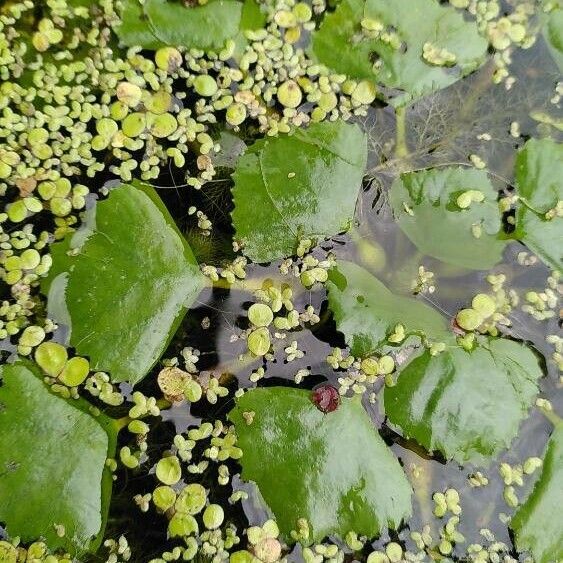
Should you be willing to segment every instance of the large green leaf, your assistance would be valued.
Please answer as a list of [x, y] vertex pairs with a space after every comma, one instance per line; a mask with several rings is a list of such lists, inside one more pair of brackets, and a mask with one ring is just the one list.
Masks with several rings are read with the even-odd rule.
[[560, 71], [563, 72], [563, 7], [559, 7], [544, 15], [543, 32], [543, 36], [548, 46], [548, 48], [552, 56]]
[[[108, 511], [112, 484], [111, 474], [105, 465], [107, 457], [114, 457], [116, 441], [116, 427], [112, 420], [101, 414], [94, 418], [88, 411], [90, 405], [84, 400], [66, 400], [51, 393], [35, 367], [28, 361], [19, 361], [14, 364], [0, 367], [0, 520], [5, 523], [9, 535], [22, 537], [25, 542], [44, 537], [49, 547], [53, 549], [60, 547], [74, 552], [86, 550], [95, 550], [101, 541]], [[62, 538], [56, 533], [55, 524], [63, 524], [66, 533]]]
[[327, 237], [346, 230], [352, 221], [367, 157], [366, 137], [358, 126], [340, 121], [317, 123], [306, 129], [298, 129], [294, 134], [259, 140], [250, 147], [240, 159], [233, 175], [235, 183], [233, 194], [235, 207], [232, 216], [237, 240], [243, 242], [243, 252], [255, 262], [264, 262], [289, 256], [295, 251], [299, 240], [308, 237]]
[[156, 50], [164, 44], [155, 36], [150, 27], [139, 0], [123, 0], [121, 11], [121, 24], [116, 28], [116, 32], [121, 42], [128, 46], [141, 46], [146, 49]]
[[[465, 21], [462, 15], [450, 6], [444, 6], [432, 0], [343, 0], [332, 14], [326, 16], [318, 31], [313, 34], [312, 49], [319, 61], [338, 72], [357, 78], [370, 78], [389, 88], [400, 91], [390, 100], [393, 105], [402, 105], [431, 92], [445, 87], [477, 68], [484, 62], [487, 49], [487, 41], [479, 35], [476, 25], [472, 22]], [[403, 45], [396, 49], [380, 39], [369, 38], [362, 34], [361, 21], [365, 18], [377, 20], [383, 24], [386, 30], [395, 29]], [[427, 42], [456, 56], [455, 66], [439, 66], [428, 62], [423, 56], [423, 47]], [[378, 58], [382, 67], [377, 71], [373, 71], [373, 63]]]
[[[343, 398], [340, 407], [326, 415], [315, 407], [308, 391], [283, 387], [252, 389], [239, 398], [229, 417], [235, 424], [239, 445], [243, 451], [242, 464], [242, 478], [256, 482], [263, 497], [274, 513], [281, 531], [288, 538], [290, 530], [295, 529], [298, 518], [306, 518], [311, 526], [312, 539], [318, 541], [331, 533], [343, 537], [350, 530], [373, 538], [385, 525], [395, 529], [411, 512], [411, 488], [398, 462], [378, 434], [362, 405], [359, 396], [352, 399]], [[251, 425], [247, 423], [242, 413], [254, 410], [255, 416]]]
[[525, 416], [537, 391], [537, 380], [541, 377], [542, 372], [535, 354], [526, 346], [510, 340], [500, 339], [489, 339], [471, 351], [458, 347], [452, 347], [434, 357], [427, 350], [409, 363], [401, 372], [396, 385], [385, 389], [385, 411], [391, 422], [401, 428], [405, 435], [413, 438], [430, 451], [439, 450], [448, 458], [453, 458], [460, 462], [482, 462], [508, 447], [518, 431], [519, 424]]
[[109, 372], [114, 382], [128, 381], [134, 384], [142, 379], [158, 359], [174, 329], [202, 287], [202, 279], [194, 256], [153, 188], [124, 185], [112, 191], [108, 199], [97, 203], [85, 231], [78, 231], [73, 237], [53, 246], [53, 270], [48, 288], [49, 311], [59, 311], [59, 316], [55, 320], [62, 323], [70, 321], [70, 343], [80, 355], [88, 356], [93, 369]]
[[546, 219], [545, 214], [556, 206], [559, 201], [563, 200], [563, 145], [550, 139], [530, 139], [518, 154], [516, 161], [516, 182], [519, 195], [524, 201], [517, 211], [517, 219], [515, 236], [521, 240], [547, 264], [556, 269], [563, 270], [563, 218], [556, 216], [550, 220]]
[[207, 49], [221, 49], [227, 40], [235, 37], [238, 33], [243, 4], [235, 0], [210, 0], [205, 4], [193, 7], [189, 7], [182, 3], [169, 0], [144, 0], [144, 10], [154, 35], [164, 43], [174, 46], [184, 46], [188, 48]]
[[512, 519], [510, 526], [515, 533], [515, 540], [518, 550], [530, 550], [537, 563], [547, 563], [563, 560], [563, 529], [559, 516], [563, 502], [563, 423], [558, 423], [550, 439], [545, 456], [541, 475], [528, 499], [519, 509]]
[[[500, 261], [506, 241], [502, 239], [502, 226], [501, 215], [497, 202], [497, 192], [488, 178], [486, 171], [469, 168], [448, 167], [448, 168], [426, 170], [403, 174], [393, 183], [390, 193], [390, 202], [399, 225], [412, 242], [424, 253], [449, 263], [471, 269], [489, 269]], [[478, 191], [484, 196], [481, 202], [473, 201], [468, 208], [460, 208], [457, 202], [460, 195], [470, 190]], [[480, 229], [480, 236], [476, 237], [475, 228]]]
[[397, 324], [402, 324], [407, 335], [413, 334], [426, 337], [433, 341], [453, 342], [453, 336], [449, 328], [448, 321], [440, 313], [429, 306], [413, 298], [393, 294], [383, 283], [359, 266], [351, 262], [339, 261], [337, 267], [330, 270], [327, 285], [329, 307], [333, 314], [338, 330], [343, 333], [353, 354], [357, 356], [366, 356], [376, 351], [384, 345], [388, 336], [393, 333]]

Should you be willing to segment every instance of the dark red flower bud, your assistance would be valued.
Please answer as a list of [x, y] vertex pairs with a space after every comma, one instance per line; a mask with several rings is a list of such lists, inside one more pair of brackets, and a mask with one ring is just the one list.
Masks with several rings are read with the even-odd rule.
[[333, 386], [329, 384], [321, 384], [313, 389], [311, 398], [313, 402], [319, 410], [325, 413], [331, 412], [337, 409], [340, 404], [340, 395], [337, 389]]

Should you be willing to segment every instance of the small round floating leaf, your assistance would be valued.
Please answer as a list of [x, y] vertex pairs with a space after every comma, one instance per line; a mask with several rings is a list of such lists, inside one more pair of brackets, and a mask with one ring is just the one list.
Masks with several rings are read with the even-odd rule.
[[255, 303], [249, 308], [248, 313], [248, 318], [252, 324], [258, 327], [266, 327], [270, 325], [273, 320], [273, 314], [272, 310], [268, 305], [260, 303]]
[[188, 514], [182, 513], [176, 513], [169, 522], [168, 529], [169, 535], [172, 537], [182, 537], [189, 536], [193, 534], [197, 534], [199, 527], [194, 517]]
[[275, 538], [267, 537], [258, 542], [254, 547], [254, 553], [259, 560], [265, 563], [274, 563], [280, 560], [281, 554], [281, 542]]
[[459, 310], [456, 316], [456, 321], [459, 326], [463, 329], [468, 331], [472, 331], [479, 327], [482, 323], [485, 317], [477, 310], [470, 308]]
[[111, 137], [117, 133], [118, 129], [118, 125], [113, 119], [107, 118], [103, 118], [96, 122], [96, 129], [99, 135], [103, 137]]
[[279, 86], [277, 96], [279, 103], [285, 107], [290, 108], [297, 108], [301, 104], [302, 98], [302, 92], [299, 86], [295, 81], [291, 80], [287, 80]]
[[201, 399], [203, 392], [201, 385], [196, 381], [191, 379], [186, 381], [183, 393], [186, 400], [193, 403], [198, 401]]
[[160, 389], [163, 393], [166, 396], [174, 398], [182, 395], [186, 386], [187, 381], [191, 379], [191, 375], [188, 373], [175, 366], [162, 368], [157, 377], [157, 382]]
[[183, 60], [181, 54], [176, 48], [172, 47], [164, 47], [157, 50], [155, 54], [155, 62], [158, 68], [165, 71], [169, 73], [175, 72], [181, 65]]
[[39, 345], [44, 339], [46, 335], [44, 329], [38, 326], [33, 325], [25, 328], [18, 341], [18, 344], [25, 347], [34, 347]]
[[240, 551], [233, 552], [230, 557], [229, 563], [254, 563], [256, 558], [253, 554], [246, 550], [238, 550]]
[[198, 514], [205, 506], [207, 498], [207, 494], [205, 489], [200, 483], [190, 483], [180, 493], [175, 503], [174, 507], [177, 512], [181, 512], [192, 515]]
[[178, 123], [174, 115], [166, 113], [161, 115], [149, 114], [147, 120], [151, 133], [158, 138], [165, 138], [171, 135], [178, 128]]
[[200, 96], [209, 97], [213, 96], [217, 92], [218, 86], [214, 78], [208, 75], [199, 75], [194, 81], [194, 89]]
[[490, 316], [496, 311], [496, 304], [493, 298], [486, 294], [477, 294], [472, 301], [472, 308], [479, 312], [485, 319]]
[[176, 493], [171, 487], [166, 485], [162, 485], [157, 487], [153, 492], [152, 499], [155, 505], [159, 509], [164, 512], [173, 506], [176, 501]]
[[117, 85], [116, 91], [116, 95], [119, 101], [123, 102], [128, 106], [132, 108], [138, 106], [141, 101], [142, 96], [142, 92], [141, 88], [137, 85], [129, 82], [122, 82]]
[[233, 103], [227, 108], [226, 115], [226, 120], [230, 125], [237, 126], [244, 122], [246, 118], [247, 114], [246, 107], [241, 103]]
[[158, 115], [167, 113], [171, 109], [173, 100], [172, 95], [164, 90], [162, 90], [152, 95], [147, 102], [147, 108], [150, 112]]
[[67, 361], [68, 355], [65, 347], [60, 344], [53, 342], [42, 342], [37, 348], [35, 352], [35, 360], [45, 373], [52, 377], [56, 377], [63, 369]]
[[38, 251], [34, 249], [27, 249], [20, 255], [21, 264], [21, 268], [27, 270], [31, 270], [36, 268], [39, 264], [41, 260], [41, 257]]
[[8, 542], [2, 540], [0, 543], [0, 560], [3, 563], [17, 563], [19, 554], [15, 546]]
[[352, 93], [352, 99], [360, 104], [369, 105], [375, 100], [377, 89], [373, 81], [365, 80], [358, 83], [356, 87]]
[[90, 367], [88, 360], [79, 356], [69, 359], [58, 377], [59, 380], [66, 385], [72, 387], [79, 385], [84, 382], [89, 373]]
[[179, 459], [175, 456], [168, 456], [158, 461], [156, 468], [156, 476], [164, 485], [174, 485], [180, 480], [182, 473]]
[[203, 514], [203, 520], [204, 524], [207, 529], [212, 530], [216, 529], [220, 527], [224, 520], [224, 513], [223, 509], [220, 505], [214, 504], [210, 504], [205, 510]]
[[270, 335], [268, 329], [264, 327], [260, 327], [250, 333], [247, 340], [248, 349], [256, 356], [263, 356], [268, 353], [271, 344]]
[[130, 114], [126, 116], [122, 123], [122, 130], [125, 135], [132, 138], [139, 136], [145, 130], [146, 126], [146, 119], [145, 114], [137, 112]]

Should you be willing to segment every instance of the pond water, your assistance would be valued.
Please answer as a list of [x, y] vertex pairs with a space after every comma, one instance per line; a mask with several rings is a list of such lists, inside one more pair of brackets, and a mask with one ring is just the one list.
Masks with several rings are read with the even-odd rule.
[[[452, 320], [472, 295], [490, 290], [486, 278], [490, 273], [506, 275], [507, 286], [522, 295], [531, 290], [542, 291], [551, 272], [540, 261], [525, 266], [518, 262], [518, 255], [527, 249], [517, 241], [507, 246], [502, 261], [491, 271], [474, 272], [451, 266], [420, 253], [399, 228], [389, 207], [387, 191], [400, 171], [454, 164], [467, 165], [469, 155], [478, 152], [486, 161], [498, 190], [511, 191], [515, 152], [529, 138], [538, 134], [538, 122], [529, 117], [532, 111], [552, 111], [546, 96], [557, 74], [542, 44], [527, 51], [519, 51], [511, 68], [518, 81], [510, 90], [491, 82], [492, 66], [487, 66], [465, 80], [415, 104], [406, 111], [408, 156], [395, 158], [395, 113], [388, 107], [377, 108], [358, 121], [369, 134], [368, 172], [357, 208], [353, 234], [340, 235], [321, 245], [323, 250], [363, 265], [397, 293], [409, 295], [420, 265], [435, 274], [436, 292], [418, 297]], [[482, 529], [489, 529], [497, 541], [508, 544], [512, 557], [518, 557], [505, 519], [515, 512], [502, 498], [505, 485], [497, 467], [503, 462], [515, 465], [532, 456], [542, 456], [553, 426], [539, 410], [532, 409], [511, 447], [487, 468], [445, 460], [440, 454], [431, 456], [413, 441], [404, 439], [386, 419], [379, 402], [363, 403], [387, 443], [399, 459], [415, 491], [413, 517], [403, 529], [384, 533], [371, 546], [382, 548], [393, 539], [416, 551], [408, 532], [429, 524], [433, 535], [438, 535], [441, 523], [433, 514], [432, 493], [453, 486], [463, 500], [463, 517], [458, 528], [467, 541], [455, 546], [451, 559], [465, 559], [468, 543], [486, 543]], [[216, 289], [204, 290], [182, 324], [163, 357], [177, 357], [183, 347], [190, 346], [201, 351], [198, 368], [222, 374], [231, 389], [253, 387], [248, 375], [264, 362], [243, 362], [237, 370], [237, 358], [247, 350], [245, 342], [231, 340], [248, 326], [247, 311], [254, 299], [243, 291]], [[166, 169], [158, 180], [159, 193], [202, 261], [222, 261], [233, 257], [229, 243], [232, 236], [229, 167], [221, 178], [203, 188], [194, 201], [194, 194], [174, 185], [182, 182]], [[346, 347], [327, 309], [326, 294], [323, 289], [305, 290], [296, 283], [294, 305], [299, 311], [309, 303], [321, 312], [321, 326], [295, 335], [305, 356], [288, 364], [284, 351], [279, 349], [259, 385], [295, 385], [294, 374], [303, 367], [312, 373], [298, 388], [311, 389], [323, 381], [337, 386], [343, 371], [333, 371], [325, 361], [333, 346]], [[168, 543], [158, 516], [138, 514], [131, 518], [130, 497], [151, 489], [152, 476], [118, 478], [109, 524], [109, 535], [125, 533], [133, 546], [140, 546], [141, 562], [173, 545]], [[162, 413], [162, 421], [151, 430], [149, 457], [156, 463], [174, 436], [205, 420], [225, 419], [234, 402], [231, 395], [209, 410], [209, 405], [188, 407], [184, 402]], [[554, 352], [545, 336], [559, 332], [559, 320], [537, 321], [517, 307], [511, 315], [512, 326], [505, 331], [509, 337], [529, 343], [545, 359]], [[271, 515], [256, 487], [235, 479], [237, 486], [251, 495], [230, 517], [241, 525], [258, 525]], [[542, 360], [545, 377], [540, 380], [540, 396], [550, 399], [557, 413], [563, 405], [560, 379], [554, 362]], [[214, 222], [214, 237], [209, 240], [188, 229], [187, 207], [197, 204]], [[249, 280], [280, 279], [278, 262], [268, 265], [251, 265], [247, 270]], [[472, 487], [467, 478], [480, 469], [489, 479], [488, 487]], [[146, 395], [156, 393], [154, 378], [149, 377], [139, 386]], [[221, 500], [228, 497], [210, 478], [207, 484]], [[517, 493], [524, 499], [534, 485], [531, 477]], [[510, 133], [510, 123], [519, 122], [521, 134], [516, 140]], [[289, 560], [302, 561], [300, 547], [289, 554]], [[477, 137], [487, 132], [493, 138], [486, 143]], [[241, 467], [233, 463], [232, 472], [236, 475]], [[372, 552], [368, 542], [363, 553]], [[347, 560], [359, 557], [350, 553]], [[208, 319], [209, 328], [201, 329]]]
[[[543, 40], [530, 49], [516, 49], [509, 68], [514, 84], [493, 84], [494, 65], [492, 60], [470, 75], [397, 111], [379, 100], [372, 103], [366, 115], [350, 118], [367, 134], [367, 165], [351, 228], [318, 244], [310, 253], [321, 261], [329, 256], [358, 264], [400, 296], [414, 297], [445, 317], [456, 335], [465, 333], [455, 321], [459, 311], [469, 306], [474, 295], [492, 293], [491, 275], [504, 275], [504, 287], [521, 299], [509, 314], [510, 324], [500, 331], [505, 339], [526, 343], [535, 353], [544, 376], [538, 382], [540, 399], [548, 399], [555, 413], [563, 412], [562, 380], [548, 336], [561, 334], [560, 300], [551, 319], [537, 320], [523, 308], [527, 293], [544, 291], [553, 272], [515, 239], [505, 246], [501, 261], [489, 270], [472, 270], [430, 257], [416, 247], [396, 220], [389, 193], [401, 173], [456, 167], [467, 170], [483, 160], [494, 188], [504, 197], [515, 194], [515, 157], [529, 139], [548, 137], [561, 142], [561, 128], [547, 126], [545, 114], [561, 122], [560, 104], [551, 103], [560, 74]], [[118, 387], [127, 400], [119, 406], [109, 406], [92, 396], [87, 399], [117, 421], [125, 420], [136, 390], [148, 397], [164, 397], [157, 378], [162, 369], [188, 347], [198, 351], [197, 365], [202, 383], [214, 375], [230, 392], [212, 404], [207, 401], [160, 402], [161, 414], [151, 420], [141, 467], [130, 469], [119, 463], [114, 473], [113, 491], [104, 539], [125, 536], [131, 548], [130, 562], [147, 562], [182, 543], [169, 537], [167, 516], [153, 509], [141, 511], [133, 499], [155, 490], [155, 465], [168, 453], [176, 453], [175, 436], [217, 419], [226, 424], [241, 389], [280, 386], [310, 390], [323, 383], [341, 388], [347, 369], [332, 369], [327, 360], [336, 347], [345, 350], [347, 340], [337, 327], [323, 283], [306, 289], [297, 276], [282, 273], [282, 260], [264, 264], [248, 263], [245, 279], [230, 286], [223, 280], [205, 286], [173, 333], [160, 360], [136, 386], [121, 382]], [[508, 521], [518, 508], [507, 503], [507, 482], [499, 470], [502, 463], [513, 467], [532, 457], [542, 458], [554, 427], [551, 418], [533, 403], [510, 447], [484, 465], [449, 461], [443, 454], [426, 450], [389, 421], [383, 407], [383, 392], [396, 376], [380, 377], [361, 397], [362, 404], [378, 433], [399, 461], [414, 492], [412, 517], [396, 530], [384, 529], [378, 538], [354, 550], [334, 535], [326, 539], [344, 549], [344, 561], [365, 560], [369, 554], [394, 542], [415, 553], [420, 550], [410, 534], [425, 529], [438, 541], [446, 519], [435, 517], [433, 494], [454, 488], [461, 498], [462, 514], [456, 529], [465, 540], [454, 542], [451, 554], [427, 545], [425, 560], [470, 561], [469, 544], [507, 544], [505, 555], [530, 562], [529, 556], [518, 553]], [[233, 171], [241, 153], [259, 137], [255, 126], [244, 125], [234, 134], [211, 124], [208, 132], [221, 141], [222, 151], [213, 157], [217, 174], [198, 191], [185, 185], [186, 167], [163, 166], [158, 177], [150, 181], [201, 265], [225, 266], [239, 255], [233, 249]], [[274, 339], [271, 357], [249, 356], [245, 331], [251, 327], [247, 312], [256, 299], [254, 292], [267, 280], [289, 284], [293, 292], [293, 307], [300, 312], [312, 305], [320, 321], [295, 330], [286, 339]], [[226, 486], [218, 484], [216, 465], [199, 473], [184, 473], [182, 484], [197, 482], [209, 490], [209, 499], [227, 509], [225, 521], [234, 524], [241, 534], [249, 526], [259, 526], [273, 516], [256, 485], [241, 478], [241, 462], [229, 458], [224, 463], [233, 479]], [[83, 174], [78, 179], [90, 188], [86, 209], [91, 209], [120, 183], [113, 172], [105, 170], [93, 179]], [[404, 347], [386, 348], [400, 369], [424, 348], [419, 338], [411, 338]], [[0, 341], [0, 357], [6, 365], [16, 360], [17, 348], [14, 338]], [[521, 502], [529, 496], [541, 471], [536, 471], [514, 490]], [[203, 235], [190, 208], [202, 211], [214, 223], [211, 236]], [[60, 323], [51, 340], [65, 344], [71, 328]], [[286, 549], [288, 561], [305, 561], [301, 544]], [[119, 433], [117, 449], [136, 445], [133, 433]], [[107, 561], [106, 549], [95, 554], [80, 554], [79, 561]], [[513, 230], [514, 209], [501, 217], [507, 234]], [[287, 348], [293, 340], [304, 354], [289, 361]], [[234, 490], [249, 494], [240, 504], [229, 501]], [[203, 459], [203, 442], [193, 448], [193, 459]], [[38, 214], [35, 227], [48, 226], [50, 219]], [[434, 274], [417, 289], [421, 272]], [[261, 366], [266, 374], [258, 381], [250, 379]], [[486, 487], [476, 484], [475, 474], [487, 477]], [[296, 384], [296, 374], [302, 369], [308, 373]], [[195, 562], [212, 560], [198, 552]], [[0, 519], [0, 539], [8, 537]], [[0, 288], [3, 298], [9, 296], [8, 286]], [[561, 283], [554, 288], [559, 299]]]

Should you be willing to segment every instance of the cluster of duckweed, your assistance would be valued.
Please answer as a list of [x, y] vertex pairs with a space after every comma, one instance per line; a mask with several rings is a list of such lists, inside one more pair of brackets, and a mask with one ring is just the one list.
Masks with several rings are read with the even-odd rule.
[[[293, 302], [294, 292], [292, 285], [283, 282], [277, 286], [272, 279], [265, 279], [258, 290], [253, 293], [258, 302], [251, 305], [248, 312], [249, 329], [241, 334], [241, 338], [246, 338], [248, 350], [253, 356], [263, 357], [267, 360], [274, 360], [272, 338], [283, 341], [287, 336], [287, 332], [298, 330], [307, 325], [315, 325], [320, 319], [312, 305], [306, 305], [302, 312], [296, 309]], [[293, 340], [287, 345], [283, 347], [286, 355], [286, 361], [289, 362], [304, 357], [304, 352], [298, 348], [298, 340]], [[265, 374], [258, 370], [251, 375], [251, 381], [258, 381]]]
[[436, 291], [435, 276], [433, 272], [428, 270], [421, 264], [418, 268], [417, 275], [416, 279], [413, 280], [411, 284], [411, 290], [414, 295], [423, 294], [431, 294]]
[[32, 543], [26, 547], [20, 544], [20, 538], [16, 537], [9, 541], [0, 540], [0, 560], [3, 563], [18, 563], [28, 561], [32, 562], [51, 563], [72, 563], [73, 559], [71, 555], [67, 553], [62, 553], [55, 554], [51, 553], [46, 544], [40, 541]]
[[[191, 560], [199, 554], [217, 563], [228, 558], [230, 553], [241, 541], [236, 526], [231, 522], [220, 504], [212, 502], [213, 490], [209, 490], [202, 484], [205, 480], [198, 475], [215, 475], [214, 479], [220, 488], [230, 485], [229, 460], [239, 460], [243, 452], [237, 447], [234, 429], [217, 419], [214, 423], [204, 422], [182, 434], [176, 434], [172, 446], [155, 465], [154, 472], [158, 484], [151, 493], [136, 496], [134, 500], [143, 512], [153, 509], [167, 518], [169, 538], [181, 540], [183, 544], [151, 561], [155, 563], [164, 561]], [[246, 497], [246, 493], [234, 491], [229, 502], [235, 503]], [[249, 528], [247, 532], [250, 541], [253, 529]]]
[[188, 347], [184, 347], [180, 353], [184, 366], [184, 370], [179, 367], [180, 363], [179, 358], [171, 358], [163, 360], [164, 368], [158, 373], [157, 382], [165, 398], [173, 403], [185, 400], [191, 403], [196, 403], [204, 398], [212, 405], [216, 404], [219, 398], [228, 396], [228, 389], [224, 386], [219, 378], [208, 372], [200, 372], [196, 365], [199, 359], [200, 354], [199, 350]]
[[365, 394], [380, 378], [384, 378], [386, 385], [393, 385], [393, 381], [391, 375], [395, 370], [395, 360], [391, 355], [387, 354], [379, 356], [372, 355], [364, 358], [356, 358], [350, 354], [344, 354], [340, 348], [335, 347], [327, 357], [326, 360], [333, 370], [340, 371], [345, 371], [345, 375], [338, 377], [339, 388], [338, 389], [341, 395], [347, 394], [350, 390], [355, 394]]
[[[546, 341], [554, 347], [554, 351], [551, 357], [557, 366], [559, 371], [563, 373], [563, 338], [555, 334], [551, 334], [546, 337]], [[563, 376], [560, 376], [560, 382], [563, 377]]]
[[131, 549], [125, 536], [121, 535], [117, 540], [111, 538], [104, 541], [104, 546], [108, 552], [108, 556], [105, 563], [124, 563], [130, 560], [131, 556]]
[[[77, 399], [78, 395], [78, 386], [84, 383], [90, 371], [90, 365], [88, 359], [78, 356], [68, 358], [68, 351], [63, 345], [50, 341], [39, 343], [35, 350], [34, 357], [35, 361], [45, 374], [45, 381], [51, 385], [51, 389], [66, 398], [72, 397]], [[37, 327], [28, 327], [24, 333], [31, 328], [39, 328]]]
[[473, 332], [483, 334], [498, 335], [503, 327], [510, 326], [511, 322], [508, 316], [511, 312], [520, 302], [520, 297], [514, 289], [505, 290], [506, 274], [490, 274], [485, 278], [491, 286], [491, 293], [479, 293], [472, 298], [471, 306], [460, 310], [457, 314], [455, 319], [458, 326], [469, 334], [458, 340], [462, 345], [471, 348], [473, 341]]
[[524, 477], [531, 475], [542, 466], [542, 460], [537, 457], [529, 457], [521, 464], [517, 464], [513, 466], [505, 462], [501, 463], [499, 467], [499, 473], [505, 485], [503, 493], [504, 500], [509, 507], [514, 508], [518, 507], [519, 501], [515, 487], [520, 487], [524, 485]]
[[559, 283], [560, 276], [559, 272], [555, 271], [547, 278], [547, 286], [541, 291], [528, 291], [523, 298], [525, 302], [522, 306], [523, 311], [533, 316], [536, 320], [541, 321], [547, 320], [556, 317], [560, 298], [563, 293], [563, 284]]
[[119, 452], [119, 459], [124, 466], [130, 469], [135, 469], [147, 460], [148, 436], [150, 428], [149, 424], [144, 419], [151, 417], [158, 417], [160, 414], [160, 407], [155, 397], [148, 397], [139, 391], [135, 391], [132, 395], [133, 406], [128, 410], [128, 416], [119, 421], [120, 425], [127, 426], [127, 430], [135, 436], [134, 446], [123, 446]]
[[[475, 18], [479, 31], [485, 36], [496, 51], [494, 56], [495, 70], [493, 77], [495, 83], [504, 83], [507, 89], [511, 88], [516, 79], [510, 75], [509, 66], [512, 61], [512, 55], [515, 48], [527, 49], [534, 45], [540, 27], [534, 16], [537, 9], [536, 3], [529, 0], [522, 2], [510, 2], [510, 13], [505, 15], [501, 0], [449, 0], [450, 4], [457, 8], [465, 9]], [[549, 9], [548, 2], [545, 9]]]

